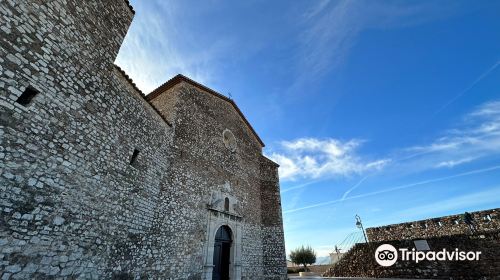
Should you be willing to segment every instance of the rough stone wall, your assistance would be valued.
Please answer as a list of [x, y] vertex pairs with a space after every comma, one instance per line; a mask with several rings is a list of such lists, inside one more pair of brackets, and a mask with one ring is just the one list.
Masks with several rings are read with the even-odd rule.
[[458, 235], [437, 237], [426, 239], [431, 250], [435, 251], [439, 251], [445, 248], [449, 251], [453, 251], [457, 248], [462, 251], [481, 251], [480, 261], [422, 261], [418, 263], [399, 260], [392, 266], [388, 267], [383, 267], [377, 264], [374, 257], [376, 248], [382, 244], [390, 244], [397, 248], [406, 248], [410, 249], [415, 248], [413, 240], [396, 240], [357, 244], [348, 252], [344, 255], [342, 259], [325, 273], [325, 276], [338, 277], [362, 277], [385, 278], [440, 279], [469, 280], [496, 280], [500, 279], [500, 231], [493, 231], [482, 234], [472, 235]]
[[[470, 228], [463, 220], [462, 214], [459, 214], [430, 219], [391, 225], [379, 227], [367, 228], [366, 231], [369, 241], [397, 240], [406, 239], [425, 238], [443, 236], [458, 234], [467, 234], [471, 232]], [[500, 229], [500, 208], [474, 212], [470, 213], [474, 220], [477, 231], [482, 232], [495, 231]]]
[[[206, 266], [209, 222], [217, 217], [230, 223], [238, 236], [234, 241], [240, 251], [234, 253], [241, 258], [233, 265], [242, 279], [286, 279], [285, 263], [279, 268], [281, 257], [284, 253], [277, 167], [262, 157], [262, 146], [229, 102], [202, 92], [198, 88], [182, 83], [155, 99], [152, 106], [113, 62], [134, 14], [124, 0], [88, 1], [63, 0], [45, 1], [18, 1], [6, 0], [0, 2], [0, 272], [2, 279], [202, 279], [211, 268]], [[231, 198], [230, 211], [209, 209], [214, 195], [222, 191]], [[222, 140], [222, 131], [230, 128], [236, 139], [236, 151], [230, 151]], [[39, 92], [26, 107], [17, 100], [29, 86]], [[270, 213], [269, 217], [261, 211], [263, 206]]]
[[[0, 273], [3, 279], [44, 279], [59, 278], [104, 279], [119, 275], [141, 275], [158, 268], [150, 266], [155, 248], [147, 237], [151, 236], [161, 183], [164, 179], [170, 158], [166, 157], [172, 140], [172, 129], [151, 108], [115, 69], [113, 63], [133, 15], [125, 1], [81, 1], [68, 0], [48, 1], [17, 1], [5, 0], [0, 2]], [[30, 104], [25, 106], [15, 102], [29, 85], [40, 92]], [[141, 150], [134, 165], [129, 164], [134, 149]]]
[[177, 94], [179, 86], [180, 85], [176, 85], [161, 94], [154, 99], [155, 108], [157, 108], [160, 113], [164, 118], [168, 120], [169, 123], [174, 123], [176, 116], [176, 110], [175, 106], [177, 102], [178, 94]]
[[[223, 185], [229, 186], [227, 192], [237, 203], [232, 206], [242, 218], [240, 223], [242, 228], [241, 245], [241, 260], [235, 260], [241, 267], [241, 279], [263, 279], [271, 275], [280, 279], [286, 279], [285, 263], [281, 264], [283, 270], [281, 274], [277, 274], [273, 271], [268, 271], [267, 247], [275, 246], [263, 238], [263, 234], [282, 234], [275, 238], [283, 248], [281, 213], [279, 208], [279, 219], [274, 225], [276, 229], [263, 226], [263, 217], [261, 201], [261, 190], [267, 187], [261, 185], [261, 168], [262, 148], [250, 130], [243, 122], [231, 104], [192, 85], [182, 82], [168, 91], [161, 94], [151, 101], [163, 114], [162, 108], [173, 108], [174, 112], [167, 112], [166, 117], [171, 117], [175, 130], [173, 154], [175, 158], [169, 172], [170, 188], [161, 194], [161, 201], [183, 201], [177, 208], [185, 210], [180, 215], [173, 217], [166, 216], [164, 223], [175, 225], [175, 228], [166, 227], [162, 229], [162, 235], [169, 236], [176, 234], [194, 236], [191, 241], [166, 243], [163, 245], [172, 248], [173, 254], [168, 261], [175, 264], [172, 273], [188, 278], [198, 279], [205, 260], [207, 237], [206, 232], [210, 213], [207, 206], [213, 193], [219, 191]], [[227, 128], [235, 135], [236, 148], [234, 152], [224, 145], [223, 132]], [[275, 208], [279, 206], [279, 188], [277, 184], [277, 169], [275, 165], [273, 171], [275, 185], [271, 186], [273, 191], [278, 190], [278, 198], [273, 205], [270, 200], [266, 206]]]
[[264, 270], [268, 272], [268, 279], [280, 279], [281, 275], [286, 274], [286, 254], [284, 244], [284, 235], [282, 223], [281, 203], [278, 173], [278, 165], [263, 156], [261, 159], [261, 200], [263, 210], [261, 213], [263, 242]]

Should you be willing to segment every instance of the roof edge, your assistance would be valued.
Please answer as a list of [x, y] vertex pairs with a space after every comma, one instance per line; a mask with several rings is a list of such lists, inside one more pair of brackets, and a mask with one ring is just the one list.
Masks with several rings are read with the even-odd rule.
[[208, 87], [193, 80], [181, 74], [178, 74], [172, 78], [164, 83], [147, 95], [146, 96], [147, 101], [151, 101], [165, 91], [180, 83], [181, 82], [185, 82], [204, 91], [217, 97], [231, 104], [249, 128], [256, 138], [259, 143], [260, 143], [262, 147], [265, 147], [265, 144], [248, 121], [244, 115], [233, 100]]
[[150, 105], [150, 106], [161, 118], [168, 126], [172, 127], [172, 125], [161, 113], [146, 97], [145, 95], [137, 86], [133, 81], [126, 73], [122, 68], [115, 64], [113, 64], [115, 68], [118, 72], [122, 74], [122, 75], [129, 83], [139, 94], [146, 103]]
[[133, 14], [135, 15], [135, 11], [132, 5], [131, 5], [129, 0], [124, 0], [128, 6], [130, 10], [132, 13]]
[[268, 162], [276, 167], [280, 167], [280, 165], [276, 162], [268, 157], [266, 155], [262, 154], [262, 158]]

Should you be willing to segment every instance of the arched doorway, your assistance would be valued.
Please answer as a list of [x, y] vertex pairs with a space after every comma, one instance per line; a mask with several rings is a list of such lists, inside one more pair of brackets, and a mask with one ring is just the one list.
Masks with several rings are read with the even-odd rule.
[[215, 238], [214, 250], [213, 261], [214, 269], [213, 267], [212, 280], [229, 280], [230, 268], [230, 255], [232, 240], [232, 234], [231, 229], [227, 226], [221, 226], [217, 231]]

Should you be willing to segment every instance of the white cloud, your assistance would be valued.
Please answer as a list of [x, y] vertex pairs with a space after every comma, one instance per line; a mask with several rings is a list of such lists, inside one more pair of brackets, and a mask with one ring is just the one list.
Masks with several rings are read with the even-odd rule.
[[[196, 9], [191, 9], [190, 3], [166, 0], [153, 0], [134, 3], [137, 12], [116, 61], [134, 80], [141, 89], [147, 93], [176, 74], [182, 73], [202, 83], [213, 83], [215, 78], [239, 57], [252, 58], [256, 51], [267, 47], [275, 48], [276, 42], [282, 42], [286, 45], [290, 40], [295, 43], [294, 48], [295, 54], [291, 58], [296, 69], [293, 87], [299, 86], [315, 77], [320, 76], [346, 59], [350, 49], [354, 45], [359, 34], [366, 29], [399, 27], [418, 24], [436, 18], [446, 16], [453, 7], [452, 3], [445, 5], [446, 9], [432, 3], [407, 3], [363, 1], [362, 0], [330, 1], [325, 0], [312, 2], [298, 13], [292, 8], [280, 9], [288, 17], [273, 18], [274, 26], [253, 33], [251, 28], [244, 28], [238, 32], [218, 32], [216, 36], [207, 31], [199, 32], [199, 23], [193, 24], [193, 19], [208, 17], [213, 6], [207, 3], [198, 5]], [[291, 36], [281, 37], [283, 33], [292, 32], [286, 28], [291, 28], [296, 37], [291, 40]], [[288, 18], [296, 19], [296, 25], [290, 26]], [[212, 28], [217, 28], [220, 23], [217, 19]], [[247, 6], [254, 9], [257, 4], [253, 3]], [[259, 20], [270, 20], [263, 15]], [[303, 7], [297, 3], [294, 7]]]
[[[491, 101], [481, 105], [465, 116], [464, 121], [456, 128], [446, 131], [443, 136], [429, 144], [402, 149], [402, 154], [381, 159], [375, 160], [367, 160], [356, 153], [356, 149], [361, 145], [363, 141], [353, 140], [345, 142], [333, 139], [320, 140], [312, 138], [299, 139], [295, 141], [285, 141], [281, 143], [284, 150], [279, 153], [272, 153], [288, 161], [283, 171], [287, 174], [282, 179], [293, 179], [299, 177], [326, 179], [330, 176], [343, 176], [353, 174], [361, 174], [371, 170], [379, 170], [390, 162], [390, 167], [397, 169], [384, 168], [385, 175], [395, 172], [409, 172], [414, 173], [437, 168], [453, 168], [474, 161], [500, 155], [500, 101]], [[499, 170], [499, 165], [476, 169], [447, 176], [433, 178], [367, 193], [350, 196], [351, 192], [360, 186], [366, 180], [367, 174], [354, 185], [345, 191], [341, 198], [286, 210], [284, 213], [290, 213], [334, 204], [347, 200], [356, 199], [383, 194], [432, 183]], [[309, 182], [289, 188], [284, 191], [300, 189], [310, 184]], [[453, 201], [461, 201], [457, 198]]]
[[472, 157], [468, 157], [466, 158], [455, 160], [451, 160], [439, 162], [437, 165], [434, 166], [437, 168], [445, 167], [449, 168], [452, 168], [456, 166], [461, 164], [470, 162], [474, 160], [476, 158]]
[[281, 154], [274, 153], [268, 157], [275, 161], [280, 165], [279, 172], [279, 174], [282, 179], [293, 177], [299, 173], [301, 171], [298, 165], [293, 159]]
[[293, 141], [284, 141], [280, 143], [279, 151], [268, 156], [280, 164], [280, 178], [284, 180], [300, 178], [314, 178], [333, 176], [347, 176], [380, 169], [390, 161], [389, 159], [381, 159], [373, 160], [365, 159], [357, 155], [356, 151], [363, 141], [353, 140], [343, 142], [336, 139], [332, 139], [300, 138]]
[[[439, 168], [452, 168], [491, 156], [500, 155], [500, 101], [492, 101], [479, 106], [465, 117], [463, 123], [453, 129], [445, 131], [438, 139], [428, 144], [400, 149], [394, 154], [383, 156], [375, 160], [359, 154], [358, 150], [364, 142], [354, 139], [345, 141], [329, 138], [324, 139], [310, 138], [302, 138], [291, 141], [281, 141], [277, 149], [268, 156], [280, 164], [280, 179], [285, 180], [292, 180], [301, 178], [322, 180], [337, 176], [364, 175], [368, 172], [382, 169], [390, 163], [392, 167], [408, 172], [419, 172], [425, 170]], [[284, 190], [287, 191], [308, 186], [304, 184]]]
[[500, 101], [491, 101], [479, 106], [464, 118], [464, 122], [453, 129], [445, 131], [441, 137], [427, 145], [414, 146], [403, 150], [411, 155], [403, 157], [401, 161], [407, 161], [406, 164], [418, 166], [418, 169], [437, 168], [450, 168], [484, 158], [493, 155], [498, 155], [500, 151]]
[[299, 52], [297, 56], [297, 77], [292, 87], [298, 87], [309, 81], [314, 81], [322, 75], [341, 64], [345, 61], [351, 49], [355, 44], [359, 35], [365, 30], [395, 28], [417, 25], [438, 18], [444, 18], [454, 11], [454, 2], [447, 3], [446, 10], [432, 2], [402, 2], [351, 0], [342, 1], [315, 1], [313, 6], [305, 11], [299, 18], [303, 31], [299, 33]]
[[472, 116], [478, 116], [482, 117], [486, 116], [487, 117], [491, 116], [500, 117], [500, 101], [492, 101], [484, 104], [477, 109], [469, 115]]
[[148, 1], [143, 3], [139, 2], [135, 4], [135, 9], [138, 10], [116, 60], [116, 64], [123, 68], [133, 79], [140, 89], [147, 94], [160, 85], [177, 74], [181, 73], [201, 83], [210, 83], [214, 76], [217, 63], [228, 47], [228, 43], [222, 35], [209, 44], [201, 44], [187, 32], [182, 29], [183, 25], [184, 11], [180, 2], [170, 1]]

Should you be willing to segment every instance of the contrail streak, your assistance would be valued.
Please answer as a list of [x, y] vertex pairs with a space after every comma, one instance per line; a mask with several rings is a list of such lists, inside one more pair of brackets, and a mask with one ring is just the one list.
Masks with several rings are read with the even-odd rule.
[[280, 193], [285, 193], [293, 190], [300, 189], [312, 184], [317, 183], [323, 181], [321, 180], [317, 180], [315, 181], [311, 181], [301, 184], [294, 186], [291, 187], [280, 191]]
[[483, 79], [493, 71], [500, 65], [500, 60], [494, 64], [494, 65], [489, 68], [476, 79], [473, 83], [463, 90], [449, 101], [437, 111], [434, 114], [434, 116], [438, 115], [441, 112], [447, 107], [458, 99], [470, 90]]
[[350, 193], [355, 189], [359, 187], [368, 177], [369, 176], [366, 176], [364, 177], [358, 182], [348, 190], [344, 193], [341, 199], [341, 200], [345, 200], [349, 194]]
[[437, 182], [443, 181], [455, 178], [467, 176], [491, 171], [495, 170], [500, 169], [500, 165], [496, 165], [491, 167], [469, 171], [448, 176], [438, 178], [430, 179], [418, 182], [402, 185], [378, 191], [371, 192], [367, 193], [339, 199], [324, 202], [284, 211], [283, 213], [291, 213], [308, 209], [315, 208], [336, 203], [347, 200], [361, 198], [395, 191], [421, 185]]

